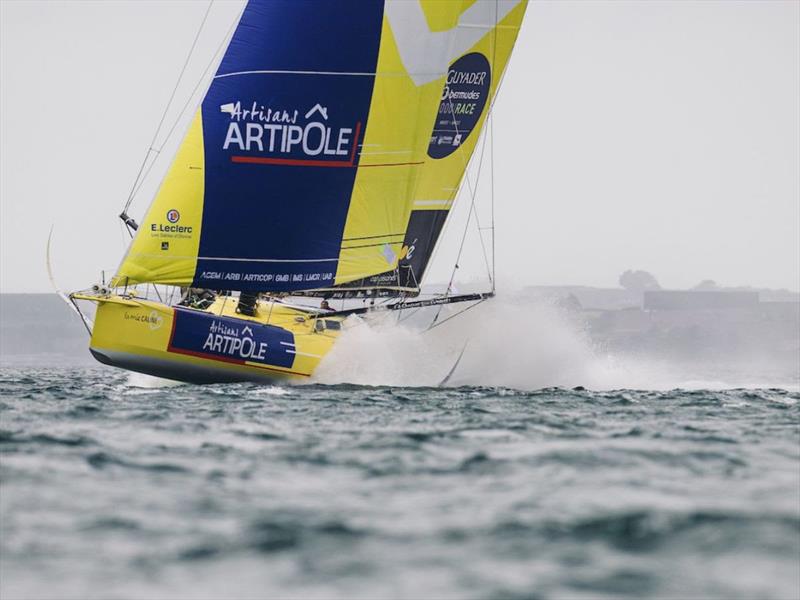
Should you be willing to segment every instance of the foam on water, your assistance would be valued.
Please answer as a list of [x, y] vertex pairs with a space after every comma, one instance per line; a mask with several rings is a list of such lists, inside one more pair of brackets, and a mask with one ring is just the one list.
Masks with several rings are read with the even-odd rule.
[[[584, 387], [597, 390], [624, 389], [725, 389], [733, 387], [768, 387], [771, 383], [755, 376], [748, 379], [738, 372], [736, 379], [716, 375], [701, 377], [687, 371], [686, 366], [628, 356], [616, 356], [592, 344], [580, 321], [558, 307], [546, 302], [518, 304], [498, 298], [484, 303], [429, 331], [399, 323], [391, 315], [368, 325], [359, 321], [346, 328], [334, 348], [319, 367], [313, 381], [321, 383], [352, 383], [366, 385], [435, 386], [446, 377], [466, 343], [466, 350], [448, 385], [494, 386], [530, 390], [552, 387]], [[780, 387], [797, 390], [800, 384], [785, 376]], [[441, 320], [458, 309], [442, 312]]]
[[153, 376], [141, 373], [129, 372], [127, 375], [127, 386], [135, 388], [153, 389], [175, 387], [175, 386], [184, 385], [180, 382]]

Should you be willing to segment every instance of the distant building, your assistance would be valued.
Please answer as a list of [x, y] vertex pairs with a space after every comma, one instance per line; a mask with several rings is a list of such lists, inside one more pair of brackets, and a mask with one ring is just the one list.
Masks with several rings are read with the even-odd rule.
[[644, 291], [643, 308], [647, 310], [710, 310], [733, 309], [757, 309], [759, 305], [759, 293], [752, 291], [674, 291], [658, 290], [658, 291]]

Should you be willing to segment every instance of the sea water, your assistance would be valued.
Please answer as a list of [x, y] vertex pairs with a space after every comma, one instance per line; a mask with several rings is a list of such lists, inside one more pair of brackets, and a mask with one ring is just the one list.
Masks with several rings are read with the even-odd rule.
[[[778, 374], [683, 369], [604, 356], [549, 311], [525, 319], [509, 306], [500, 313], [471, 312], [430, 332], [354, 322], [309, 385], [180, 385], [107, 368], [6, 366], [0, 370], [0, 598], [17, 598], [695, 598], [792, 600], [800, 597], [800, 395], [796, 367]], [[446, 388], [438, 386], [463, 350], [463, 355]]]
[[604, 391], [557, 389], [522, 391], [504, 387], [268, 386], [252, 384], [138, 387], [125, 374], [102, 369], [4, 369], [1, 373], [0, 597], [5, 598], [614, 598], [797, 598], [800, 591], [800, 465], [797, 392], [775, 389]]

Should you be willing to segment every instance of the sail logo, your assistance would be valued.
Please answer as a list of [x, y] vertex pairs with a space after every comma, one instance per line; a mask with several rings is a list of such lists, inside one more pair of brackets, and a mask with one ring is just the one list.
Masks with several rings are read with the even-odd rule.
[[361, 122], [338, 127], [330, 121], [329, 108], [317, 102], [306, 111], [280, 109], [269, 107], [253, 102], [245, 109], [241, 101], [220, 104], [220, 111], [230, 117], [222, 147], [223, 151], [237, 151], [249, 154], [231, 156], [232, 162], [308, 166], [353, 166], [361, 128]]
[[[166, 219], [170, 224], [156, 223], [151, 223], [151, 235], [162, 237], [189, 237], [193, 230], [192, 226], [177, 225], [181, 215], [179, 211], [175, 209], [170, 209], [166, 214]], [[168, 250], [169, 246], [168, 242], [162, 242], [161, 250]]]
[[449, 156], [463, 145], [474, 129], [478, 129], [479, 120], [484, 111], [489, 96], [491, 83], [491, 68], [487, 58], [481, 53], [471, 53], [463, 56], [454, 62], [448, 70], [442, 92], [438, 111], [428, 148], [428, 156], [434, 159], [440, 159]]

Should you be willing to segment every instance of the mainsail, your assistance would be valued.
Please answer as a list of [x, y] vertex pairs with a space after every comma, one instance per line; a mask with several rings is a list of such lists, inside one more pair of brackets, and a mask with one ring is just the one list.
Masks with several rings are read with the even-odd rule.
[[416, 292], [475, 145], [514, 44], [527, 0], [370, 0], [345, 0], [313, 3], [288, 0], [249, 0], [204, 99], [113, 281], [115, 285], [149, 282], [229, 290], [289, 292], [316, 290], [356, 295], [375, 288], [405, 294]]

